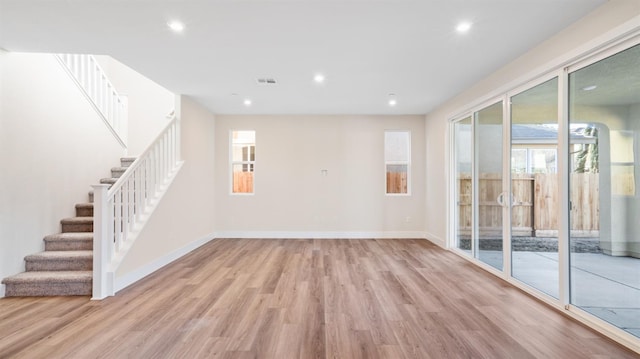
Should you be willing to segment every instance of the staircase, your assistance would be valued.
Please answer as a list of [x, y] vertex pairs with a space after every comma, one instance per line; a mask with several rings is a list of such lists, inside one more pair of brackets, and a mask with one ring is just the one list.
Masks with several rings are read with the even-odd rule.
[[[45, 251], [30, 255], [25, 257], [25, 272], [3, 279], [1, 283], [5, 284], [5, 296], [64, 296], [77, 295], [88, 296], [92, 295], [93, 261], [93, 193], [89, 191], [89, 203], [76, 204], [76, 217], [61, 220], [61, 233], [49, 235], [44, 238]], [[111, 168], [112, 177], [101, 179], [100, 183], [113, 185], [136, 158], [121, 158], [121, 167]]]

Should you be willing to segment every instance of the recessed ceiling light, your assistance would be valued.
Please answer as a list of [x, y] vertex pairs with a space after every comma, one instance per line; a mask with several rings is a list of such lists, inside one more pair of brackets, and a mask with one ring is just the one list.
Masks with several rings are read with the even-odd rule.
[[456, 31], [460, 33], [465, 33], [469, 31], [472, 26], [472, 23], [470, 22], [465, 21], [460, 23], [456, 26]]
[[244, 98], [243, 104], [248, 107], [252, 105], [252, 100], [247, 98], [245, 100]]
[[388, 105], [392, 107], [396, 106], [397, 104], [397, 102], [396, 95], [392, 93], [388, 95]]
[[597, 88], [597, 85], [592, 85], [582, 88], [582, 90], [587, 91], [591, 91]]
[[325, 76], [323, 74], [319, 73], [315, 75], [313, 79], [314, 81], [315, 82], [321, 84], [319, 83], [324, 83], [325, 79]]
[[185, 27], [185, 26], [182, 22], [176, 21], [171, 21], [167, 23], [167, 26], [173, 31], [177, 33], [184, 31]]

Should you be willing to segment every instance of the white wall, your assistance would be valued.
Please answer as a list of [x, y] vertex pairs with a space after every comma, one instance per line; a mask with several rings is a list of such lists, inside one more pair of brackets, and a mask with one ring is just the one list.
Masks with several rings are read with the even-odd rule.
[[176, 97], [173, 93], [118, 61], [108, 56], [94, 56], [119, 94], [127, 97], [128, 101], [129, 117], [127, 143], [127, 155], [136, 156], [142, 153], [168, 123], [167, 115], [174, 110]]
[[426, 185], [426, 220], [425, 224], [428, 238], [437, 243], [444, 244], [447, 234], [447, 212], [444, 205], [448, 200], [449, 142], [449, 127], [448, 122], [451, 118], [469, 107], [490, 96], [496, 96], [523, 81], [532, 79], [526, 77], [545, 70], [550, 70], [549, 66], [560, 59], [568, 59], [569, 55], [584, 50], [597, 38], [630, 20], [640, 22], [637, 17], [640, 13], [640, 0], [611, 0], [582, 19], [512, 62], [440, 106], [426, 116], [426, 159], [428, 175]]
[[[24, 271], [24, 256], [44, 249], [43, 236], [60, 232], [59, 221], [64, 218], [75, 216], [74, 204], [88, 201], [88, 193], [91, 184], [98, 183], [100, 178], [110, 176], [110, 168], [119, 165], [119, 158], [125, 152], [73, 82], [52, 55], [11, 53], [0, 51], [0, 161], [2, 168], [0, 175], [0, 279]], [[3, 285], [0, 294], [5, 294]]]
[[[399, 237], [423, 237], [425, 164], [424, 151], [424, 116], [290, 116], [216, 116], [216, 232], [223, 237]], [[412, 196], [385, 196], [384, 134], [386, 130], [411, 130], [412, 156]], [[255, 195], [230, 195], [229, 136], [231, 130], [256, 130]], [[322, 169], [327, 169], [327, 177], [321, 174]]]
[[118, 269], [116, 275], [116, 283], [129, 282], [149, 273], [156, 268], [179, 255], [198, 246], [213, 238], [214, 226], [214, 188], [217, 180], [214, 176], [214, 149], [215, 119], [211, 113], [188, 97], [180, 97], [179, 116], [181, 123], [181, 154], [184, 165], [138, 238]]

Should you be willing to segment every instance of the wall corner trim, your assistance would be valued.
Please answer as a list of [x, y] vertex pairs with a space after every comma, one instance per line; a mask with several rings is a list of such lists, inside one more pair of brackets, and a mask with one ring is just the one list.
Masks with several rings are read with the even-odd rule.
[[133, 271], [116, 278], [114, 288], [116, 293], [167, 265], [214, 239], [213, 233], [211, 233], [159, 258]]

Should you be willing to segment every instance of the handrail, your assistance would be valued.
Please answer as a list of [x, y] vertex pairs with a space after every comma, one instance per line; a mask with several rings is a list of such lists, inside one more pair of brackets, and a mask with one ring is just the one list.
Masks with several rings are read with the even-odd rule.
[[101, 299], [114, 294], [114, 274], [121, 261], [147, 221], [150, 214], [157, 205], [159, 199], [175, 176], [181, 164], [179, 149], [180, 129], [178, 120], [174, 117], [148, 148], [133, 162], [111, 188], [107, 185], [94, 185], [94, 232], [93, 299]]
[[69, 75], [74, 81], [120, 144], [126, 149], [127, 133], [127, 125], [128, 107], [127, 98], [118, 94], [113, 85], [107, 77], [105, 72], [99, 65], [94, 56], [83, 54], [56, 54], [55, 56]]

